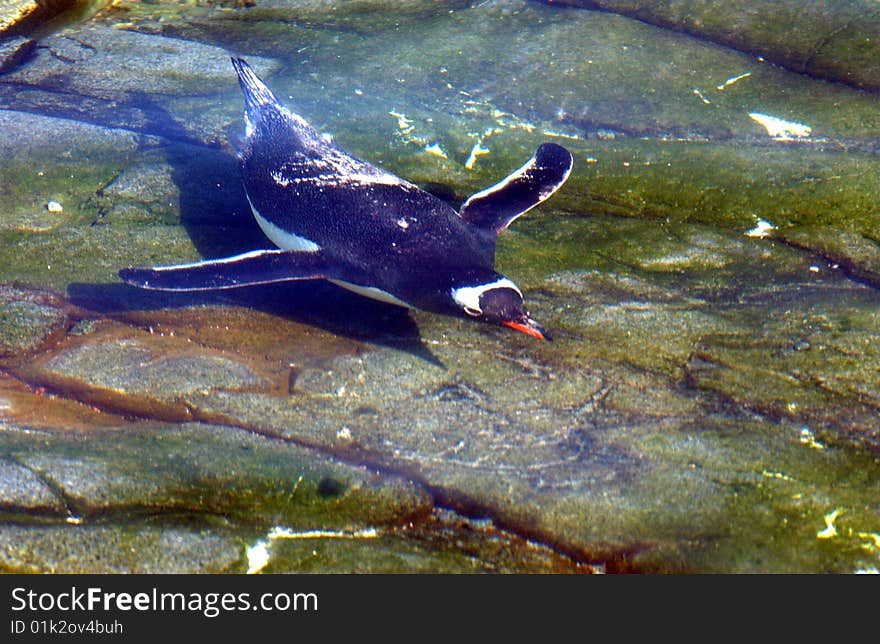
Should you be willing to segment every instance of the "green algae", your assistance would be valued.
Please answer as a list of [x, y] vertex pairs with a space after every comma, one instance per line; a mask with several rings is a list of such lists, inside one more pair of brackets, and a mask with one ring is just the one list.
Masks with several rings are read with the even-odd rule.
[[[876, 284], [877, 97], [787, 73], [745, 55], [614, 16], [515, 2], [413, 3], [395, 17], [376, 13], [383, 3], [356, 3], [334, 13], [318, 2], [288, 14], [287, 3], [263, 3], [261, 10], [125, 3], [75, 33], [98, 44], [110, 23], [124, 30], [113, 46], [182, 52], [188, 39], [209, 45], [210, 68], [145, 80], [146, 96], [134, 96], [143, 65], [114, 85], [92, 67], [61, 95], [50, 50], [18, 71], [16, 96], [41, 96], [27, 108], [127, 127], [129, 132], [84, 125], [61, 143], [65, 119], [39, 121], [51, 135], [29, 141], [22, 113], [2, 113], [14, 125], [1, 172], [11, 180], [0, 233], [0, 279], [67, 291], [91, 319], [30, 365], [3, 364], [25, 382], [122, 414], [201, 424], [122, 429], [76, 443], [49, 436], [45, 454], [22, 442], [9, 464], [20, 495], [10, 539], [42, 544], [10, 566], [39, 570], [188, 570], [181, 557], [214, 545], [222, 556], [199, 560], [195, 571], [244, 571], [247, 551], [281, 525], [298, 532], [328, 530], [331, 536], [271, 540], [269, 572], [547, 570], [550, 559], [500, 557], [488, 532], [470, 543], [435, 523], [420, 533], [387, 527], [364, 539], [346, 537], [426, 515], [435, 502], [478, 516], [611, 571], [852, 571], [877, 569], [877, 496], [876, 293], [847, 279]], [[345, 148], [457, 203], [519, 167], [545, 139], [562, 143], [575, 154], [575, 171], [561, 191], [499, 238], [497, 267], [523, 287], [529, 311], [558, 338], [551, 345], [464, 320], [357, 305], [320, 284], [268, 287], [199, 302], [144, 294], [117, 284], [122, 266], [170, 264], [240, 252], [267, 244], [251, 221], [231, 152], [216, 147], [230, 124], [240, 130], [240, 98], [217, 44], [259, 61], [276, 93]], [[33, 352], [68, 319], [57, 302], [33, 309], [21, 295], [0, 340]], [[35, 473], [61, 483], [67, 504], [47, 511], [59, 523], [72, 506], [87, 519], [87, 526], [33, 527], [28, 520], [51, 496]], [[776, 141], [749, 113], [761, 112], [811, 126], [810, 136]], [[140, 550], [106, 565], [81, 556], [90, 543]], [[315, 446], [371, 469], [327, 464], [289, 443]], [[34, 207], [51, 198], [64, 203], [63, 217], [49, 221]], [[22, 158], [45, 146], [40, 183]], [[129, 541], [146, 516], [160, 527], [144, 541]], [[162, 559], [163, 539], [190, 545]], [[66, 564], [46, 546], [58, 536]]]
[[134, 264], [145, 265], [163, 264], [200, 259], [186, 231], [178, 227], [141, 228], [132, 231], [123, 227], [84, 226], [80, 227], [66, 227], [49, 234], [0, 233], [0, 261], [12, 277], [34, 286], [64, 289], [74, 283], [118, 282], [116, 274], [121, 267]]
[[0, 357], [16, 360], [41, 349], [53, 339], [59, 339], [63, 334], [68, 322], [68, 316], [63, 304], [58, 299], [47, 293], [0, 285]]
[[346, 529], [405, 521], [426, 513], [428, 497], [416, 487], [396, 480], [376, 478], [357, 468], [347, 466], [294, 445], [272, 442], [245, 432], [203, 425], [177, 426], [145, 425], [92, 431], [86, 436], [45, 435], [39, 438], [42, 452], [34, 454], [29, 447], [34, 439], [8, 432], [2, 446], [4, 456], [24, 465], [63, 493], [66, 509], [74, 518], [91, 522], [114, 515], [134, 517], [151, 514], [216, 516], [250, 525], [270, 526], [279, 523], [297, 529]]
[[630, 139], [604, 143], [569, 144], [579, 161], [571, 183], [553, 206], [565, 208], [576, 202], [582, 212], [619, 216], [634, 216], [664, 220], [701, 222], [722, 227], [737, 227], [744, 232], [753, 227], [759, 218], [779, 227], [810, 225], [833, 225], [870, 234], [878, 217], [877, 204], [869, 197], [879, 189], [876, 156], [843, 155], [825, 150], [799, 146], [749, 147], [731, 143], [670, 142]]
[[[173, 426], [143, 423], [63, 436], [52, 433], [37, 436], [8, 427], [2, 438], [0, 472], [5, 472], [2, 500], [4, 549], [0, 554], [0, 568], [8, 572], [392, 572], [404, 569], [430, 572], [533, 571], [575, 572], [584, 570], [565, 558], [484, 525], [469, 527], [453, 515], [431, 516], [428, 496], [414, 484], [345, 465], [303, 448], [238, 431], [206, 425]], [[33, 441], [40, 441], [40, 454], [32, 454]], [[20, 475], [10, 478], [11, 467]]]
[[[428, 187], [435, 186], [459, 201], [520, 165], [549, 132], [566, 133], [588, 140], [563, 140], [577, 156], [574, 176], [553, 204], [580, 212], [705, 222], [725, 226], [752, 227], [759, 217], [779, 227], [820, 224], [841, 225], [866, 233], [874, 227], [876, 182], [875, 159], [871, 154], [843, 154], [833, 146], [877, 134], [875, 99], [846, 90], [823, 87], [817, 98], [816, 83], [771, 71], [757, 72], [717, 94], [708, 106], [694, 96], [692, 74], [667, 70], [664, 82], [678, 84], [655, 92], [640, 85], [640, 75], [619, 70], [621, 42], [656, 44], [652, 30], [617, 19], [610, 31], [600, 15], [547, 11], [525, 6], [508, 11], [490, 5], [418, 22], [419, 33], [398, 37], [399, 54], [412, 62], [395, 80], [381, 74], [382, 38], [328, 31], [327, 38], [354, 39], [343, 47], [310, 46], [300, 64], [271, 79], [297, 109], [334, 133], [342, 145]], [[473, 57], [460, 61], [463, 50], [477, 55], [486, 49], [477, 45], [508, 30], [541, 43], [603, 38], [589, 49], [597, 56], [590, 74], [587, 61], [566, 59], [564, 50], [547, 80], [559, 78], [566, 84], [558, 91], [517, 92], [515, 105], [504, 96], [516, 83], [487, 87], [484, 80], [509, 76], [491, 71], [491, 65], [512, 65], [505, 61], [474, 65]], [[786, 145], [766, 140], [764, 145], [632, 139], [632, 134], [700, 139], [710, 132], [722, 140], [730, 136], [761, 142], [762, 127], [747, 117], [749, 111], [758, 109], [808, 122], [814, 131], [811, 141]], [[113, 221], [126, 219], [147, 223], [153, 215], [168, 224], [175, 218], [173, 203], [152, 208], [108, 198], [95, 204]], [[658, 51], [643, 51], [631, 43], [621, 61], [632, 57], [643, 78], [652, 74], [643, 62], [663, 59]], [[206, 129], [217, 133], [237, 117], [237, 99], [220, 108]], [[668, 54], [682, 57], [679, 66], [717, 59], [721, 52], [699, 56], [677, 41]], [[643, 114], [624, 109], [620, 91], [629, 96], [659, 96]], [[199, 110], [202, 118], [193, 127], [205, 128], [203, 103], [173, 98], [183, 115]], [[477, 157], [472, 172], [464, 167], [478, 141], [491, 153]], [[779, 106], [768, 103], [768, 85], [781, 85]], [[567, 102], [591, 106], [587, 120], [566, 107]], [[401, 128], [392, 114], [401, 107], [411, 125]], [[448, 159], [435, 158], [424, 149], [436, 143]], [[583, 85], [565, 81], [569, 74], [585, 78]], [[528, 60], [529, 48], [515, 47], [516, 54]], [[461, 26], [450, 39], [446, 33], [450, 23]], [[445, 34], [443, 43], [427, 40], [436, 32]], [[179, 185], [181, 194], [191, 194], [194, 187]], [[523, 96], [544, 102], [528, 105]], [[413, 101], [412, 87], [418, 88], [419, 98]], [[476, 69], [484, 78], [473, 79]]]
[[[744, 404], [744, 390], [749, 390], [747, 406], [772, 416], [792, 418], [837, 438], [845, 434], [855, 442], [875, 442], [877, 435], [875, 417], [880, 404], [874, 386], [880, 373], [880, 362], [873, 348], [876, 342], [876, 294], [827, 290], [816, 295], [801, 290], [796, 301], [788, 301], [789, 308], [777, 315], [753, 319], [748, 331], [704, 336], [695, 354], [688, 372], [696, 385], [718, 391]], [[755, 381], [763, 383], [758, 391], [754, 386]]]
[[438, 512], [427, 521], [412, 526], [377, 532], [320, 535], [275, 533], [266, 543], [271, 550], [271, 560], [263, 572], [269, 573], [291, 570], [314, 573], [394, 573], [404, 570], [415, 573], [449, 574], [454, 573], [513, 573], [525, 571], [537, 573], [582, 573], [595, 571], [589, 566], [576, 564], [544, 547], [518, 539], [493, 527], [490, 522], [468, 521], [448, 512]]
[[837, 266], [852, 278], [876, 287], [880, 286], [880, 247], [875, 231], [868, 227], [858, 231], [845, 230], [838, 227], [817, 225], [813, 226], [808, 225], [784, 229], [775, 232], [773, 236], [795, 247], [810, 251], [833, 266]]
[[441, 2], [426, 0], [409, 0], [390, 2], [386, 0], [358, 0], [341, 3], [324, 0], [307, 0], [294, 3], [275, 0], [265, 0], [258, 3], [238, 2], [202, 2], [193, 7], [193, 2], [177, 1], [154, 3], [123, 0], [115, 3], [104, 12], [103, 18], [135, 26], [150, 26], [165, 23], [165, 28], [173, 30], [189, 20], [212, 20], [229, 25], [233, 23], [280, 23], [288, 27], [303, 25], [313, 29], [328, 29], [337, 28], [348, 31], [361, 29], [366, 33], [374, 33], [378, 30], [399, 28], [402, 23], [414, 22], [474, 5], [473, 0], [445, 0]]
[[232, 572], [238, 570], [241, 554], [238, 540], [216, 530], [210, 532], [184, 527], [165, 529], [150, 525], [78, 526], [24, 526], [6, 523], [0, 527], [5, 547], [0, 554], [0, 569], [7, 573], [66, 574], [101, 573], [105, 574], [208, 573]]
[[[55, 119], [12, 111], [0, 111], [0, 121], [5, 132], [0, 144], [0, 231], [43, 232], [68, 225], [82, 225], [94, 221], [95, 213], [88, 206], [89, 198], [117, 172], [120, 165], [131, 161], [139, 146], [137, 138], [133, 133], [96, 127], [61, 119]], [[47, 206], [51, 200], [58, 202], [63, 210], [57, 212]]]
[[875, 3], [863, 0], [844, 3], [829, 2], [761, 1], [748, 3], [707, 1], [643, 2], [636, 0], [562, 0], [556, 4], [619, 12], [646, 22], [688, 33], [741, 50], [764, 56], [769, 60], [801, 73], [873, 89], [880, 87], [880, 51], [873, 36], [880, 22], [880, 16]]
[[[717, 478], [716, 482], [729, 490], [720, 514], [725, 518], [696, 541], [685, 559], [703, 570], [723, 571], [731, 568], [743, 572], [766, 570], [766, 556], [776, 559], [775, 572], [793, 572], [807, 570], [826, 572], [854, 571], [876, 569], [879, 553], [871, 544], [870, 534], [877, 530], [878, 508], [869, 495], [878, 485], [876, 457], [848, 449], [840, 449], [818, 443], [795, 424], [782, 432], [758, 432], [750, 437], [749, 447], [737, 444], [733, 437], [739, 430], [728, 424], [708, 440], [722, 441], [739, 452], [736, 458], [744, 467], [740, 480]], [[711, 469], [711, 461], [691, 457], [690, 464], [699, 469]], [[723, 457], [725, 451], [717, 451], [714, 455]], [[742, 548], [741, 543], [749, 543], [752, 547]]]
[[[643, 368], [627, 367], [620, 357], [576, 335], [564, 335], [550, 348], [502, 346], [496, 334], [475, 332], [468, 341], [462, 330], [454, 344], [437, 318], [422, 319], [422, 334], [442, 360], [444, 369], [398, 352], [386, 350], [334, 360], [329, 367], [301, 371], [292, 398], [218, 388], [186, 391], [166, 378], [161, 388], [139, 372], [131, 374], [146, 396], [169, 401], [183, 399], [196, 414], [222, 414], [260, 432], [283, 436], [414, 473], [461, 507], [486, 507], [501, 526], [513, 526], [582, 560], [601, 562], [618, 569], [669, 570], [782, 571], [828, 567], [827, 542], [815, 537], [815, 525], [832, 504], [855, 508], [862, 484], [876, 485], [877, 463], [850, 447], [822, 444], [819, 436], [808, 442], [798, 422], [719, 415], [723, 399], [683, 387], [678, 380]], [[769, 517], [785, 516], [791, 524], [787, 487], [764, 488], [792, 479], [809, 481], [808, 493], [799, 490], [801, 515], [788, 540], [773, 535], [759, 566], [750, 557], [729, 558], [739, 540], [763, 544], [774, 530]], [[849, 571], [868, 565], [869, 558], [849, 540], [840, 541], [833, 570]], [[116, 386], [104, 378], [106, 360], [97, 359], [77, 378], [97, 389]], [[877, 529], [870, 505], [860, 511], [852, 529], [868, 534]], [[650, 354], [650, 334], [628, 338], [630, 353]], [[685, 335], [678, 360], [686, 359], [686, 342], [696, 343], [704, 329], [697, 326], [694, 337]], [[116, 363], [125, 364], [129, 344], [115, 344]], [[769, 377], [751, 375], [742, 381], [761, 382], [769, 394], [773, 388]], [[291, 561], [309, 552], [307, 546], [291, 548]], [[387, 542], [376, 543], [379, 561], [388, 556]], [[758, 489], [751, 505], [743, 499], [744, 489]], [[102, 344], [75, 349], [99, 356]], [[62, 353], [44, 368], [71, 361]], [[749, 322], [767, 314], [745, 309]], [[728, 313], [730, 329], [744, 322]], [[852, 414], [852, 399], [838, 401]], [[811, 405], [828, 404], [812, 394]], [[346, 561], [334, 545], [328, 552]], [[475, 359], [482, 354], [495, 356], [492, 361]], [[845, 484], [852, 494], [835, 494]], [[766, 364], [765, 354], [749, 359]], [[639, 551], [635, 559], [622, 554]], [[345, 549], [373, 548], [364, 544]]]
[[[876, 136], [878, 129], [876, 102], [873, 96], [786, 73], [748, 56], [607, 14], [543, 8], [532, 3], [486, 3], [456, 11], [439, 10], [436, 16], [416, 20], [390, 34], [373, 20], [340, 26], [331, 25], [306, 26], [295, 19], [269, 21], [259, 19], [260, 11], [251, 9], [178, 15], [163, 26], [161, 33], [208, 43], [227, 42], [231, 51], [268, 53], [289, 61], [283, 73], [273, 79], [273, 86], [286, 88], [295, 108], [320, 126], [323, 113], [335, 120], [361, 117], [377, 103], [385, 102], [384, 113], [399, 107], [431, 109], [434, 119], [446, 112], [466, 118], [487, 104], [523, 123], [551, 130], [676, 136], [690, 138], [759, 137], [762, 129], [747, 116], [753, 111], [810, 124], [814, 137], [847, 140]], [[392, 38], [396, 72], [390, 75], [384, 62], [389, 52], [388, 38]], [[484, 132], [485, 128], [453, 128], [444, 137]], [[136, 21], [122, 24], [126, 28], [156, 34]], [[521, 90], [537, 77], [542, 81], [540, 91]], [[749, 73], [738, 82], [725, 86], [726, 80]], [[508, 45], [502, 52], [493, 44], [502, 40]], [[442, 149], [453, 147], [454, 140], [440, 142]], [[153, 5], [144, 5], [146, 11], [162, 11]], [[292, 40], [298, 44], [292, 52], [287, 44]], [[398, 9], [394, 20], [405, 20]], [[339, 11], [326, 14], [336, 21]], [[296, 14], [296, 8], [276, 9]], [[417, 132], [427, 124], [415, 122]]]

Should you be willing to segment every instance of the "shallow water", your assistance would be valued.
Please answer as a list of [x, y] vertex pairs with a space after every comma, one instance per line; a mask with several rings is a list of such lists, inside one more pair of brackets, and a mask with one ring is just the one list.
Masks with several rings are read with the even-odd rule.
[[[607, 12], [541, 2], [98, 2], [6, 35], [0, 54], [0, 501], [7, 549], [0, 566], [12, 571], [557, 571], [876, 572], [880, 566], [880, 399], [878, 206], [880, 112], [868, 39], [875, 9], [865, 14], [863, 40], [852, 23], [843, 31], [866, 58], [851, 70], [823, 47], [798, 68], [797, 44], [744, 23], [721, 23], [670, 14], [627, 16], [626, 3], [602, 3]], [[137, 291], [115, 277], [121, 267], [174, 264], [272, 246], [252, 220], [234, 159], [243, 106], [228, 56], [244, 56], [288, 105], [347, 149], [456, 205], [519, 167], [542, 141], [555, 141], [573, 152], [575, 168], [563, 189], [500, 236], [495, 266], [522, 287], [530, 313], [557, 338], [550, 344], [470, 321], [412, 312], [359, 297], [326, 283], [279, 284], [196, 296]], [[821, 43], [845, 9], [802, 13], [800, 31]], [[789, 6], [761, 6], [768, 24]]]

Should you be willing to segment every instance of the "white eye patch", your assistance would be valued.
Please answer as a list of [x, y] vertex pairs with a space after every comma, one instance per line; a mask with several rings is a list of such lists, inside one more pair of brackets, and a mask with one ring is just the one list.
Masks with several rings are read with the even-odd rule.
[[459, 304], [465, 311], [468, 315], [477, 316], [482, 314], [482, 310], [480, 306], [480, 298], [486, 291], [498, 288], [509, 288], [515, 291], [522, 297], [521, 291], [511, 280], [502, 277], [494, 282], [473, 286], [454, 288], [450, 291], [455, 302]]

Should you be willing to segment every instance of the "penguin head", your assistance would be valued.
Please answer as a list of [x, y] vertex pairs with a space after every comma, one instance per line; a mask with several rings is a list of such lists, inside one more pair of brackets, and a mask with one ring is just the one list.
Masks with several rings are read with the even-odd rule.
[[462, 315], [489, 323], [508, 327], [538, 339], [551, 340], [550, 334], [530, 318], [524, 307], [522, 294], [518, 287], [506, 277], [494, 273], [483, 279], [471, 279], [452, 287], [451, 294], [457, 310]]

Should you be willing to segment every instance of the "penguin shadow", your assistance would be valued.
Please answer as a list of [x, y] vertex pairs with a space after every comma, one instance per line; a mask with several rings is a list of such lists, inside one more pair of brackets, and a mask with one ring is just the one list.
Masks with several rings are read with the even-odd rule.
[[[105, 315], [123, 314], [127, 312], [180, 308], [208, 304], [222, 304], [243, 306], [312, 326], [355, 340], [401, 350], [443, 368], [442, 364], [423, 342], [417, 326], [405, 309], [357, 295], [323, 280], [310, 280], [298, 282], [284, 282], [210, 292], [177, 293], [143, 290], [121, 283], [74, 283], [68, 286], [68, 296], [72, 303], [86, 310]], [[229, 147], [217, 148], [180, 142], [182, 138], [176, 137], [165, 150], [173, 181], [178, 188], [181, 223], [202, 258], [211, 259], [226, 257], [258, 249], [275, 247], [256, 224], [243, 188], [235, 152]]]
[[73, 283], [68, 286], [68, 299], [79, 308], [100, 315], [112, 316], [141, 311], [165, 310], [208, 305], [241, 306], [321, 329], [342, 337], [402, 351], [445, 369], [445, 365], [433, 354], [423, 342], [416, 324], [405, 310], [348, 293], [343, 289], [322, 281], [314, 280], [305, 282], [290, 282], [248, 287], [220, 292], [172, 293], [142, 290], [122, 283]]

